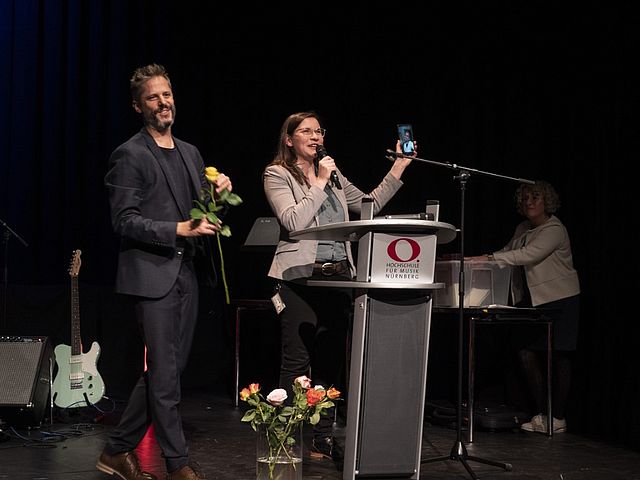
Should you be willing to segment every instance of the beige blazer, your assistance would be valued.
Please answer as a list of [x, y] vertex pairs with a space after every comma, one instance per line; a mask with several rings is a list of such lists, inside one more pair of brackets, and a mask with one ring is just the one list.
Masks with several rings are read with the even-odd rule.
[[[268, 166], [263, 175], [263, 184], [267, 200], [280, 225], [280, 237], [268, 275], [273, 278], [288, 280], [310, 277], [316, 257], [317, 240], [293, 240], [289, 238], [289, 232], [320, 225], [318, 221], [318, 212], [327, 195], [324, 191], [316, 186], [308, 187], [297, 182], [287, 169], [281, 166]], [[336, 189], [335, 193], [345, 213], [345, 221], [349, 221], [349, 211], [359, 215], [361, 208], [361, 200], [366, 194], [355, 186], [337, 170], [342, 190]], [[389, 173], [375, 189], [367, 195], [372, 197], [374, 205], [374, 214], [379, 212], [384, 205], [388, 202], [403, 184]], [[346, 242], [346, 249], [352, 275], [355, 275], [355, 268], [349, 242]]]
[[[567, 230], [558, 218], [552, 215], [545, 223], [533, 229], [527, 220], [517, 226], [514, 235], [508, 244], [498, 252], [493, 253], [494, 258], [500, 267], [509, 266], [523, 266], [533, 306], [536, 306], [580, 294], [580, 289], [578, 275], [573, 266], [570, 242]], [[513, 275], [511, 288], [512, 300], [516, 303], [522, 299], [524, 294], [524, 287], [518, 275]]]

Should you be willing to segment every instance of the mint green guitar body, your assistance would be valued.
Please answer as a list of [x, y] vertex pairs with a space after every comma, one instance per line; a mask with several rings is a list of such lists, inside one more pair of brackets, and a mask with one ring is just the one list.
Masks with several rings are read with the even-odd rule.
[[61, 408], [74, 408], [88, 406], [96, 403], [104, 396], [105, 388], [103, 380], [97, 369], [97, 363], [100, 353], [100, 348], [98, 342], [93, 342], [89, 352], [72, 355], [72, 349], [69, 345], [60, 344], [56, 346], [54, 352], [58, 369], [52, 387], [52, 395], [55, 405]]

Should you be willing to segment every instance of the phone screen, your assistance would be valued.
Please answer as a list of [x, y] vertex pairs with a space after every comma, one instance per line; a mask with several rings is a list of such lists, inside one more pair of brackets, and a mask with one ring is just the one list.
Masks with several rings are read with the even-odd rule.
[[411, 155], [415, 154], [415, 148], [412, 124], [398, 124], [397, 129], [398, 137], [401, 143], [402, 153], [406, 155]]

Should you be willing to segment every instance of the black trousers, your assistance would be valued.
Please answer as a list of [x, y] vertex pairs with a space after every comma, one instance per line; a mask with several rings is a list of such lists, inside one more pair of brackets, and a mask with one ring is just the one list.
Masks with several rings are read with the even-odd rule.
[[[352, 315], [352, 289], [343, 289], [305, 286], [289, 282], [281, 282], [280, 293], [286, 307], [280, 315], [281, 327], [281, 346], [280, 387], [287, 391], [289, 398], [292, 398], [292, 384], [298, 376], [307, 375], [312, 379], [313, 385], [322, 385], [326, 388], [333, 386], [343, 393], [342, 398], [346, 398], [346, 375], [348, 348], [348, 341]], [[331, 410], [314, 428], [314, 436], [330, 436], [333, 422]]]
[[197, 320], [198, 308], [198, 285], [193, 263], [189, 261], [183, 263], [175, 284], [166, 296], [159, 299], [136, 298], [135, 311], [147, 351], [146, 356], [147, 371], [143, 373], [134, 388], [118, 425], [110, 435], [105, 449], [109, 455], [134, 450], [143, 438], [150, 423], [153, 423], [155, 435], [164, 457], [168, 471], [173, 471], [188, 463], [188, 449], [185, 439], [181, 419], [178, 408], [181, 400], [181, 382], [180, 377], [187, 364]]

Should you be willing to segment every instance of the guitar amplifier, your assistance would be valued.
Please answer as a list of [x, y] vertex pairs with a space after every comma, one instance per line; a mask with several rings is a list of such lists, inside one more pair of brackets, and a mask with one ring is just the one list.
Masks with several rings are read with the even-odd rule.
[[0, 336], [0, 402], [0, 419], [10, 426], [19, 427], [36, 427], [40, 425], [43, 419], [51, 389], [51, 378], [54, 361], [53, 351], [47, 337], [25, 336]]

